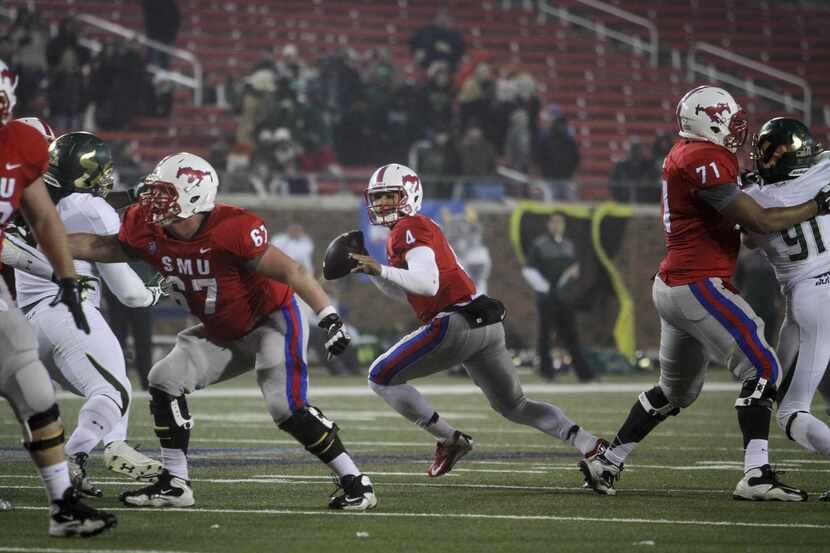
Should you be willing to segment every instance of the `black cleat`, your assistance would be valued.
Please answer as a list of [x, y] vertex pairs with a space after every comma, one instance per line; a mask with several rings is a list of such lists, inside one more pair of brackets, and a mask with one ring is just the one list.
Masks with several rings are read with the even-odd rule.
[[75, 488], [70, 486], [64, 494], [62, 499], [54, 501], [51, 506], [49, 530], [49, 535], [55, 537], [69, 537], [74, 536], [91, 537], [117, 525], [117, 519], [114, 514], [94, 509], [82, 503], [79, 499], [79, 493]]
[[[378, 500], [374, 492], [373, 486], [367, 475], [345, 475], [338, 483], [335, 476], [335, 481], [338, 486], [330, 498], [329, 505], [329, 509], [363, 511], [372, 509], [377, 505]], [[339, 490], [342, 490], [342, 494], [336, 495]]]

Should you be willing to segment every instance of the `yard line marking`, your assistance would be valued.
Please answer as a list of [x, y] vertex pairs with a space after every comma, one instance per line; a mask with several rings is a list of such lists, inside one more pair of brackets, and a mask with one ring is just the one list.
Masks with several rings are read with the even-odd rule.
[[[656, 519], [636, 518], [563, 516], [547, 515], [499, 515], [476, 513], [414, 513], [396, 512], [300, 511], [284, 509], [208, 509], [186, 508], [144, 508], [138, 509], [127, 507], [121, 508], [115, 507], [107, 510], [129, 512], [135, 514], [143, 512], [162, 512], [170, 516], [179, 513], [265, 515], [330, 516], [346, 516], [392, 518], [440, 518], [524, 521], [573, 522], [587, 522], [621, 524], [648, 524], [761, 528], [808, 529], [830, 530], [830, 524], [753, 522], [737, 521], [721, 521], [674, 519]], [[18, 506], [19, 510], [46, 510], [48, 507]]]
[[7, 553], [103, 553], [107, 552], [120, 553], [191, 553], [179, 550], [171, 551], [135, 549], [112, 549], [110, 546], [105, 549], [90, 549], [68, 548], [64, 549], [60, 548], [42, 547], [10, 547], [0, 546], [0, 552]]
[[[641, 392], [649, 387], [646, 383], [610, 383], [574, 384], [523, 384], [524, 391], [529, 394], [577, 395], [604, 393], [608, 394]], [[419, 391], [427, 395], [442, 396], [459, 396], [482, 395], [481, 389], [472, 384], [426, 384], [418, 386]], [[261, 391], [254, 387], [239, 388], [235, 387], [220, 387], [200, 390], [190, 394], [194, 398], [261, 398]], [[377, 395], [365, 384], [364, 386], [316, 386], [309, 394], [314, 397], [373, 397]], [[704, 384], [703, 392], [716, 393], [724, 392], [737, 393], [740, 389], [740, 384], [731, 382], [713, 382]], [[62, 390], [55, 395], [62, 400], [85, 400], [83, 398]]]

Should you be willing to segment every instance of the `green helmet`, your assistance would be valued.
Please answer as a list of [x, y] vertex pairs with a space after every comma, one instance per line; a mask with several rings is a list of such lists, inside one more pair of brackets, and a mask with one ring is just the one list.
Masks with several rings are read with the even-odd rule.
[[50, 195], [56, 201], [73, 193], [87, 193], [104, 198], [110, 191], [113, 185], [111, 153], [106, 143], [94, 134], [87, 132], [72, 132], [60, 136], [49, 146], [49, 162], [47, 171], [43, 178], [49, 186]]
[[822, 147], [816, 143], [806, 125], [796, 119], [781, 117], [768, 120], [753, 138], [751, 157], [754, 161], [756, 170], [762, 178], [765, 183], [772, 183], [797, 177], [805, 173], [812, 165], [817, 154], [821, 153]]

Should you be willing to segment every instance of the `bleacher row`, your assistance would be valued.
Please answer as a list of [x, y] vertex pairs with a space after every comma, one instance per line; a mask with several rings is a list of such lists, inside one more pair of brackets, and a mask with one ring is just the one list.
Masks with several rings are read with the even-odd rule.
[[[674, 131], [675, 102], [692, 85], [685, 80], [685, 68], [664, 61], [657, 69], [649, 66], [648, 58], [540, 13], [522, 1], [511, 2], [507, 10], [501, 0], [475, 1], [401, 0], [390, 2], [367, 0], [178, 0], [183, 16], [177, 46], [194, 52], [204, 65], [206, 83], [221, 83], [228, 74], [241, 78], [273, 48], [295, 42], [302, 56], [311, 59], [338, 48], [349, 47], [361, 51], [383, 46], [409, 74], [416, 75], [407, 43], [412, 33], [430, 20], [439, 7], [447, 7], [467, 40], [468, 51], [482, 49], [489, 51], [495, 64], [511, 64], [529, 71], [539, 82], [543, 103], [556, 102], [570, 118], [584, 153], [577, 178], [590, 198], [602, 197], [613, 161], [623, 156], [626, 142], [635, 134], [648, 144], [657, 131]], [[823, 56], [830, 44], [826, 29], [830, 23], [830, 10], [815, 13], [765, 1], [731, 0], [720, 2], [653, 0], [612, 0], [614, 4], [648, 18], [657, 24], [663, 45], [683, 57], [692, 41], [704, 40], [806, 77], [814, 88], [815, 104], [830, 96], [830, 59]], [[190, 92], [177, 91], [174, 110], [169, 120], [140, 118], [127, 133], [103, 133], [109, 138], [138, 139], [143, 160], [154, 161], [175, 148], [204, 154], [218, 137], [232, 134], [236, 125], [234, 115], [221, 107], [192, 107]], [[34, 3], [50, 22], [72, 12], [91, 13], [139, 31], [144, 27], [139, 3], [128, 0], [96, 1], [38, 0]], [[607, 24], [609, 28], [624, 26], [617, 19], [590, 10], [574, 0], [561, 0], [550, 3]], [[751, 114], [755, 127], [773, 111], [781, 116], [781, 108], [736, 94]], [[819, 117], [818, 135], [826, 141], [828, 128]], [[92, 27], [82, 27], [85, 36], [105, 38]], [[9, 5], [24, 5], [27, 0], [7, 0]], [[635, 27], [624, 28], [638, 34]]]

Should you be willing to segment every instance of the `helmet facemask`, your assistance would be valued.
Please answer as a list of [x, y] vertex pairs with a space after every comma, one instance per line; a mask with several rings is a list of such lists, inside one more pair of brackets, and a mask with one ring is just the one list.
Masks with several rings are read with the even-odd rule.
[[179, 204], [179, 196], [176, 188], [172, 183], [156, 180], [150, 180], [153, 176], [151, 174], [145, 182], [144, 188], [138, 198], [138, 202], [141, 206], [144, 212], [145, 220], [148, 224], [158, 224], [163, 226], [173, 223], [178, 219], [181, 212], [181, 208]]
[[729, 134], [723, 140], [723, 145], [728, 149], [734, 153], [745, 144], [748, 134], [749, 124], [743, 109], [738, 109], [740, 110], [730, 118], [728, 126]]
[[[367, 190], [365, 194], [368, 210], [368, 216], [371, 224], [389, 226], [397, 222], [400, 217], [412, 215], [407, 193], [402, 187], [384, 187]], [[384, 201], [384, 197], [391, 194], [395, 194], [396, 198], [393, 202]]]
[[18, 79], [1, 59], [0, 61], [0, 126], [6, 123], [11, 119], [16, 102], [15, 90], [17, 85]]

